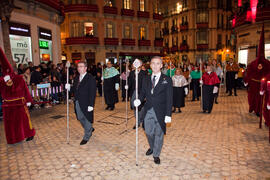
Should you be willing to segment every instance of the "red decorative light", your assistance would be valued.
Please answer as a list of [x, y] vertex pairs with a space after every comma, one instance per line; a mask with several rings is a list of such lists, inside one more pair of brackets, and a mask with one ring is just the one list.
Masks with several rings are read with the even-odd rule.
[[238, 0], [238, 7], [241, 7], [242, 5], [242, 0]]
[[236, 22], [236, 18], [233, 18], [232, 21], [232, 26], [235, 27]]
[[251, 15], [251, 11], [249, 11], [251, 10], [247, 11], [246, 21], [251, 21], [252, 19]]
[[253, 21], [254, 23], [256, 18], [257, 8], [258, 0], [250, 0], [251, 14], [252, 23]]

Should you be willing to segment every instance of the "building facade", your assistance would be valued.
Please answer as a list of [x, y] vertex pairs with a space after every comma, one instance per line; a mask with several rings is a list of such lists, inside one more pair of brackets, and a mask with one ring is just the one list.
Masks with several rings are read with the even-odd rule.
[[[246, 65], [255, 60], [257, 55], [260, 38], [260, 34], [262, 29], [262, 25], [264, 24], [264, 28], [265, 34], [264, 33], [265, 41], [265, 58], [270, 60], [270, 0], [259, 0], [254, 3], [256, 4], [251, 4], [250, 1], [238, 1], [238, 7], [234, 13], [235, 15], [233, 21], [233, 29], [235, 36], [236, 44], [235, 42], [236, 48], [236, 58], [238, 62]], [[252, 13], [252, 6], [256, 6], [256, 12]]]
[[[16, 8], [12, 12], [9, 21], [9, 36], [12, 56], [14, 61], [18, 64], [25, 64], [32, 61], [34, 65], [38, 65], [42, 62], [47, 62], [51, 61], [56, 64], [56, 63], [61, 62], [61, 52], [60, 29], [60, 25], [64, 18], [62, 8], [60, 1], [54, 0], [43, 0], [27, 1], [15, 0], [14, 4]], [[3, 31], [8, 31], [1, 26], [0, 27], [0, 45], [4, 50]]]
[[105, 62], [109, 60], [115, 63], [123, 59], [132, 59], [139, 58], [143, 60], [148, 60], [151, 56], [160, 55], [163, 43], [161, 37], [161, 27], [162, 17], [159, 13], [159, 4], [158, 0], [64, 0], [65, 8], [65, 20], [61, 27], [62, 54], [64, 59], [72, 60], [74, 62], [87, 59], [88, 64], [94, 64], [100, 62]]
[[231, 0], [168, 0], [166, 1], [161, 1], [160, 5], [162, 8], [163, 19], [162, 28], [164, 43], [164, 53], [169, 56], [173, 56], [181, 62], [188, 61], [193, 63], [201, 61], [208, 61], [216, 58], [219, 62], [223, 62], [231, 57], [234, 57], [231, 41], [231, 20], [233, 7], [235, 6], [235, 2]]

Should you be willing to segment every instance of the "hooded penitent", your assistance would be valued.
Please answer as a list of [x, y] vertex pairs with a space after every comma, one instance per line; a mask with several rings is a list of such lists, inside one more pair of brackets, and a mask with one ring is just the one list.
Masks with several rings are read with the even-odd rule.
[[262, 28], [258, 50], [257, 58], [249, 64], [247, 68], [247, 72], [246, 76], [244, 80], [249, 85], [248, 92], [249, 112], [255, 111], [256, 115], [260, 113], [261, 104], [261, 100], [259, 92], [260, 90], [260, 83], [261, 79], [265, 77], [270, 71], [270, 61], [266, 59], [265, 60], [265, 56], [264, 45], [265, 47], [264, 40], [264, 26], [263, 24]]
[[2, 70], [2, 75], [0, 78], [0, 93], [2, 97], [3, 101], [2, 108], [3, 106], [3, 117], [6, 137], [7, 143], [10, 144], [18, 143], [26, 138], [32, 137], [35, 135], [35, 131], [32, 127], [30, 116], [26, 103], [32, 103], [32, 99], [29, 92], [28, 88], [22, 76], [15, 74], [13, 70], [2, 49], [0, 47], [0, 61]]

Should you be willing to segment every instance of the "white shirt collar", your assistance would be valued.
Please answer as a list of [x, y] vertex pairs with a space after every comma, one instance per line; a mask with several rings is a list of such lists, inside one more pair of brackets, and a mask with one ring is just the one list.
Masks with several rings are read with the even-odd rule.
[[153, 77], [156, 76], [155, 81], [155, 87], [159, 81], [161, 74], [161, 72], [160, 72], [156, 74], [153, 74], [152, 72], [151, 79], [152, 81], [153, 79]]
[[87, 73], [86, 71], [84, 74], [80, 75], [80, 81], [82, 81], [82, 80]]

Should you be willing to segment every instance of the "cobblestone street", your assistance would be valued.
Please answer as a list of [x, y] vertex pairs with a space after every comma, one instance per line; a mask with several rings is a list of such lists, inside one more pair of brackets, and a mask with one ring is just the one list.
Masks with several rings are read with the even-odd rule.
[[182, 113], [173, 113], [171, 128], [168, 127], [161, 155], [161, 165], [155, 165], [152, 157], [145, 156], [148, 145], [143, 129], [139, 128], [139, 165], [135, 166], [135, 132], [132, 128], [135, 121], [133, 112], [129, 110], [128, 117], [128, 127], [126, 132], [125, 113], [125, 103], [121, 102], [116, 105], [115, 111], [104, 111], [102, 99], [97, 96], [95, 111], [95, 131], [89, 142], [83, 146], [79, 145], [83, 135], [83, 129], [75, 117], [72, 104], [70, 108], [70, 143], [66, 144], [66, 106], [62, 104], [49, 109], [34, 110], [31, 114], [33, 126], [37, 133], [33, 141], [11, 145], [7, 145], [5, 139], [3, 121], [0, 122], [0, 179], [22, 180], [59, 179], [83, 179], [87, 180], [94, 179], [133, 179], [225, 179], [254, 179], [263, 180], [270, 179], [270, 145], [268, 141], [268, 130], [265, 125], [259, 130], [259, 118], [252, 114], [248, 113], [247, 94], [243, 89], [236, 96], [223, 96], [219, 98], [219, 104], [215, 104], [211, 114], [201, 114], [199, 101], [191, 102], [190, 98], [186, 99], [186, 107], [182, 109]]

